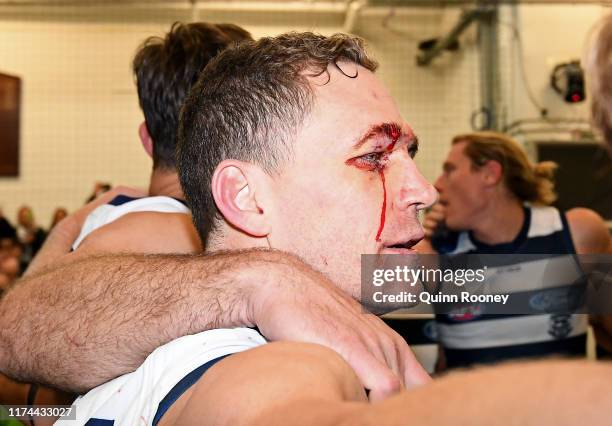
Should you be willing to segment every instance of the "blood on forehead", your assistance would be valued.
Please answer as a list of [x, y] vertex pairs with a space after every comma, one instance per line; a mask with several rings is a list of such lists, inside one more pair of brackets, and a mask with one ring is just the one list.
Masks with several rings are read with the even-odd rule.
[[[375, 125], [372, 126], [358, 141], [354, 146], [355, 150], [363, 145], [369, 140], [373, 139], [376, 140], [377, 149], [383, 149], [391, 151], [402, 136], [408, 136], [411, 140], [414, 137], [411, 129], [404, 133], [399, 124], [392, 122], [388, 122]], [[378, 139], [382, 136], [386, 140], [384, 141]]]

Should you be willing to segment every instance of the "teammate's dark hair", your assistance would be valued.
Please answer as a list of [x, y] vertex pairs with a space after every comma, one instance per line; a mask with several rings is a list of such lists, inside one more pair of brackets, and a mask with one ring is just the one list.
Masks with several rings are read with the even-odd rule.
[[146, 125], [153, 142], [153, 162], [155, 168], [172, 170], [176, 168], [175, 153], [177, 138], [178, 119], [181, 106], [191, 87], [195, 84], [200, 73], [212, 58], [231, 44], [246, 40], [252, 40], [250, 33], [234, 24], [185, 23], [173, 23], [169, 33], [163, 38], [155, 36], [145, 40], [139, 48], [133, 60], [133, 70], [136, 80], [140, 105], [144, 113]]

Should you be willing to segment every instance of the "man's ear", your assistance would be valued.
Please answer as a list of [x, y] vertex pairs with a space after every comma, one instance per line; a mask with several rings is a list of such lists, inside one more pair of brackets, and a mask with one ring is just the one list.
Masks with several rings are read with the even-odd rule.
[[141, 142], [145, 150], [150, 157], [153, 158], [153, 142], [151, 137], [148, 131], [145, 120], [140, 124], [138, 132]]
[[263, 237], [269, 234], [271, 230], [264, 206], [260, 194], [265, 184], [262, 178], [262, 172], [260, 168], [252, 164], [234, 160], [225, 160], [218, 165], [212, 177], [212, 192], [217, 207], [227, 222], [241, 231], [255, 237]]
[[485, 183], [489, 185], [497, 185], [502, 180], [503, 176], [503, 169], [501, 165], [498, 161], [493, 160], [489, 160], [483, 167], [483, 172]]

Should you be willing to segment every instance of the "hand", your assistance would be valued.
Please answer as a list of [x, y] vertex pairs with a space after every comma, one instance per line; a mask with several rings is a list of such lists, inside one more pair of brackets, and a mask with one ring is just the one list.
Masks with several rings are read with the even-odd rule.
[[423, 222], [423, 226], [425, 233], [425, 237], [430, 240], [432, 236], [439, 224], [444, 222], [446, 217], [446, 209], [441, 203], [435, 203], [429, 210], [426, 214]]
[[[315, 271], [297, 259], [293, 268], [283, 271], [282, 276], [267, 285], [259, 285], [252, 309], [254, 322], [264, 336], [270, 340], [290, 340], [321, 344], [338, 352], [354, 370], [365, 388], [370, 390], [369, 398], [373, 401], [380, 400], [395, 394], [405, 387], [409, 388], [426, 383], [431, 380], [402, 337], [386, 325], [382, 320], [368, 312], [357, 302], [341, 290], [323, 275]], [[271, 275], [275, 268], [268, 264], [268, 269]]]

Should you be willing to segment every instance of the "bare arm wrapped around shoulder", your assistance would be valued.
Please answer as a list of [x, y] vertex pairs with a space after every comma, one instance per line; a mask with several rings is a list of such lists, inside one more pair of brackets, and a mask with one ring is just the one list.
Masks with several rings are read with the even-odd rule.
[[198, 255], [167, 255], [107, 254], [77, 259], [69, 264], [64, 262], [21, 280], [0, 302], [0, 367], [2, 371], [18, 379], [50, 384], [71, 391], [84, 391], [124, 373], [134, 370], [153, 349], [180, 336], [222, 326], [252, 325], [249, 301], [256, 282], [260, 284], [273, 275], [269, 273], [269, 263], [274, 261], [277, 274], [289, 273], [293, 259], [277, 252], [251, 251]]

